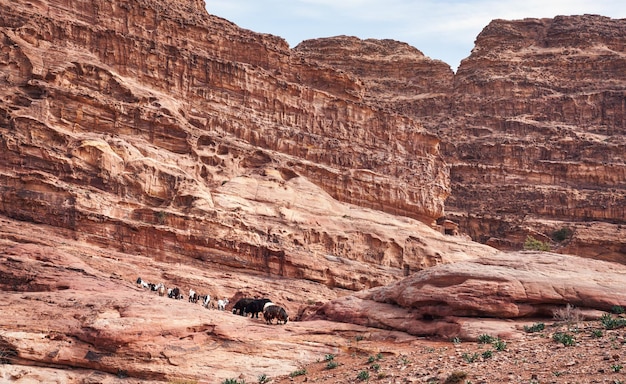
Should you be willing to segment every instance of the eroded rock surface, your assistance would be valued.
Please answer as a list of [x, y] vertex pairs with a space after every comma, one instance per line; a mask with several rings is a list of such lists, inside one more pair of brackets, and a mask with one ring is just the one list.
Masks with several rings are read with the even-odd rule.
[[446, 217], [460, 224], [460, 230], [476, 240], [502, 249], [520, 250], [528, 234], [548, 243], [559, 252], [622, 262], [626, 249], [624, 238], [626, 182], [626, 127], [624, 100], [626, 94], [625, 61], [626, 21], [594, 15], [560, 16], [553, 19], [493, 20], [479, 35], [471, 55], [462, 62], [455, 75], [446, 64], [425, 57], [417, 50], [397, 42], [338, 37], [303, 42], [295, 49], [316, 62], [339, 68], [362, 79], [364, 84], [363, 100], [374, 105], [381, 105], [418, 120], [442, 140], [441, 149], [445, 160], [451, 167], [451, 196], [446, 201]]
[[620, 264], [567, 255], [531, 252], [505, 253], [473, 260], [439, 265], [417, 273], [399, 282], [338, 298], [322, 306], [307, 318], [319, 318], [387, 329], [401, 330], [416, 335], [436, 335], [449, 338], [459, 335], [464, 338], [475, 339], [491, 327], [505, 337], [510, 337], [516, 332], [515, 323], [497, 323], [496, 319], [552, 318], [569, 305], [592, 317], [604, 312], [610, 312], [613, 307], [626, 302], [626, 296], [620, 288], [626, 283], [626, 267]]

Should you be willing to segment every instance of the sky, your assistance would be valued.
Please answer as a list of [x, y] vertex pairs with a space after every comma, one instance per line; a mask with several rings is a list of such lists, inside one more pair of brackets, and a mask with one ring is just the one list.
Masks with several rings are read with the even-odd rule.
[[243, 28], [257, 32], [273, 34], [284, 38], [292, 48], [303, 40], [342, 35], [356, 36], [360, 38], [392, 39], [408, 43], [421, 51], [430, 58], [442, 60], [456, 70], [461, 60], [469, 56], [476, 37], [490, 21], [496, 19], [515, 20], [527, 18], [550, 18], [561, 15], [597, 14], [614, 18], [626, 18], [626, 0], [412, 0], [205, 0], [208, 12], [226, 19]]

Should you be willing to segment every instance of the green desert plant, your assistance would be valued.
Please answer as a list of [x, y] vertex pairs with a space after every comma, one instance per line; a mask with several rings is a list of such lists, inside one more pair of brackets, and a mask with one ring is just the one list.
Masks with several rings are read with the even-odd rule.
[[525, 241], [524, 246], [524, 250], [546, 251], [550, 251], [550, 246], [548, 242], [544, 242], [540, 241], [529, 235], [528, 235]]
[[557, 230], [552, 233], [552, 239], [557, 242], [562, 242], [569, 238], [572, 234], [572, 230], [571, 229], [567, 227], [560, 228], [562, 229]]
[[360, 371], [357, 376], [357, 377], [360, 381], [364, 381], [368, 380], [370, 376], [368, 371]]
[[486, 334], [481, 334], [478, 338], [478, 342], [481, 344], [489, 344], [495, 341], [495, 339], [493, 336]]
[[493, 343], [493, 344], [497, 351], [502, 351], [506, 350], [507, 344], [506, 342], [498, 338]]
[[610, 330], [621, 328], [625, 326], [626, 326], [626, 319], [620, 318], [614, 318], [609, 314], [605, 314], [600, 319], [601, 323], [605, 329]]
[[539, 332], [545, 329], [545, 324], [543, 323], [536, 323], [531, 326], [530, 327], [525, 325], [524, 328], [525, 332], [530, 333]]
[[463, 352], [462, 357], [467, 363], [471, 363], [474, 362], [478, 359], [479, 355], [478, 353], [468, 354], [470, 353], [464, 353]]
[[331, 369], [337, 368], [339, 364], [336, 361], [332, 360], [327, 362], [326, 369], [330, 370]]
[[226, 379], [221, 383], [224, 384], [245, 384], [245, 381], [241, 380], [243, 381], [236, 380], [238, 379], [228, 378], [230, 379]]
[[557, 342], [561, 343], [565, 346], [571, 346], [575, 345], [575, 341], [572, 335], [562, 332], [558, 332], [553, 335], [553, 340]]
[[307, 374], [307, 373], [306, 369], [302, 368], [295, 371], [291, 372], [289, 376], [293, 378], [294, 377], [305, 375]]

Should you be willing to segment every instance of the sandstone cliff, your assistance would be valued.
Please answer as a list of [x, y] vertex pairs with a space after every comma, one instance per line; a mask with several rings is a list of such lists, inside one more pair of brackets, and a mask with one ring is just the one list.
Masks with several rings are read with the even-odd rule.
[[426, 58], [418, 51], [400, 43], [340, 37], [303, 42], [295, 49], [316, 62], [339, 68], [362, 79], [364, 84], [364, 100], [415, 118], [442, 139], [442, 153], [451, 170], [451, 196], [446, 202], [446, 216], [460, 224], [460, 229], [476, 240], [504, 249], [521, 249], [528, 234], [548, 243], [561, 252], [623, 262], [626, 249], [623, 227], [626, 219], [626, 186], [624, 98], [626, 94], [625, 61], [626, 22], [599, 16], [586, 15], [548, 19], [529, 19], [517, 21], [495, 20], [481, 32], [470, 57], [464, 59], [455, 75], [445, 64]]
[[[495, 21], [478, 37], [476, 49], [455, 75], [447, 66], [402, 43], [341, 37], [304, 42], [292, 51], [281, 38], [243, 30], [228, 21], [209, 15], [200, 0], [137, 0], [125, 2], [74, 0], [20, 1], [0, 0], [0, 286], [3, 290], [0, 341], [0, 363], [13, 362], [17, 368], [0, 369], [0, 379], [36, 381], [51, 377], [60, 382], [115, 382], [128, 375], [133, 382], [193, 381], [220, 382], [235, 375], [252, 382], [262, 373], [287, 374], [300, 365], [344, 349], [354, 336], [366, 334], [373, 340], [415, 339], [406, 334], [473, 337], [483, 329], [483, 316], [500, 319], [545, 315], [570, 302], [592, 311], [623, 303], [623, 265], [556, 255], [504, 254], [460, 236], [445, 236], [431, 227], [447, 214], [475, 238], [502, 247], [518, 247], [528, 233], [547, 234], [566, 225], [574, 230], [561, 251], [620, 261], [623, 254], [624, 189], [623, 22], [592, 16], [513, 22]], [[157, 296], [133, 284], [137, 276], [220, 298], [269, 297], [285, 307], [296, 321], [281, 327]], [[511, 321], [499, 328], [505, 336], [519, 331]]]
[[[421, 237], [438, 237], [417, 219], [429, 225], [444, 213], [443, 204], [449, 193], [449, 172], [439, 153], [439, 140], [410, 118], [377, 108], [361, 101], [362, 81], [339, 70], [311, 63], [290, 52], [283, 39], [242, 30], [227, 21], [206, 14], [202, 2], [134, 1], [128, 3], [56, 0], [36, 3], [0, 1], [2, 49], [1, 70], [0, 139], [0, 212], [10, 217], [72, 229], [77, 238], [107, 247], [165, 258], [193, 258], [290, 277], [301, 277], [355, 290], [385, 283], [442, 260]], [[355, 276], [333, 268], [338, 260], [354, 260]], [[382, 212], [416, 219], [398, 221]]]

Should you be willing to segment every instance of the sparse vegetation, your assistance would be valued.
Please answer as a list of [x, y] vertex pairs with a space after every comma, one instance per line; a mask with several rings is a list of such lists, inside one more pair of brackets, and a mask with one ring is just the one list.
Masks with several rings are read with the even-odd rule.
[[493, 344], [497, 351], [502, 351], [506, 350], [507, 344], [506, 342], [498, 338], [493, 343]]
[[364, 381], [368, 380], [370, 376], [368, 371], [360, 371], [357, 376], [357, 377], [360, 381]]
[[327, 362], [326, 369], [328, 369], [328, 370], [337, 368], [339, 364], [336, 361], [332, 360]]
[[609, 314], [605, 314], [600, 319], [601, 323], [605, 329], [610, 330], [621, 328], [626, 326], [626, 319], [620, 318], [615, 318], [613, 317]]
[[479, 354], [477, 353], [470, 354], [468, 353], [464, 353], [463, 352], [462, 357], [467, 363], [472, 363], [476, 361], [479, 357]]
[[451, 340], [453, 344], [459, 344], [461, 343], [461, 339], [459, 337], [455, 337]]
[[224, 384], [245, 384], [245, 381], [243, 380], [240, 381], [236, 379], [228, 378], [230, 379], [226, 379], [221, 383]]
[[305, 375], [307, 374], [307, 370], [303, 368], [301, 369], [299, 369], [293, 372], [291, 372], [289, 376], [293, 378], [294, 377]]
[[571, 229], [567, 227], [564, 227], [558, 230], [557, 230], [552, 233], [552, 238], [555, 242], [559, 242], [559, 243], [564, 241], [571, 237], [572, 233]]
[[267, 375], [263, 374], [259, 376], [258, 377], [258, 383], [261, 384], [265, 384], [269, 382], [270, 380], [270, 379]]
[[567, 333], [561, 332], [557, 332], [552, 337], [554, 341], [561, 343], [565, 346], [571, 346], [575, 345], [575, 341], [572, 335]]
[[493, 351], [491, 350], [486, 350], [488, 351], [484, 351], [482, 354], [483, 359], [486, 359], [484, 360], [491, 358], [493, 355]]
[[529, 333], [533, 333], [543, 331], [545, 328], [545, 324], [543, 323], [536, 323], [531, 326], [530, 327], [525, 325], [523, 328], [524, 328], [525, 332]]
[[374, 371], [378, 372], [380, 369], [380, 365], [376, 363], [374, 365], [373, 363], [371, 367]]
[[623, 366], [618, 364], [615, 364], [611, 366], [611, 370], [616, 373], [620, 372], [622, 370]]
[[600, 338], [604, 335], [603, 334], [602, 330], [598, 329], [593, 329], [591, 332], [592, 339], [593, 338]]
[[540, 241], [529, 235], [526, 239], [524, 245], [524, 250], [546, 251], [550, 251], [551, 249], [550, 245], [548, 242], [544, 242]]
[[325, 361], [330, 361], [334, 360], [334, 357], [336, 357], [332, 354], [326, 354], [324, 358]]
[[555, 320], [559, 321], [563, 321], [569, 324], [579, 322], [583, 319], [583, 315], [581, 311], [568, 303], [565, 307], [557, 309], [553, 312], [553, 316]]
[[619, 305], [615, 305], [611, 308], [611, 312], [614, 314], [618, 314], [617, 315], [626, 313], [625, 312], [625, 309], [621, 306]]
[[495, 339], [493, 336], [486, 334], [481, 334], [478, 338], [478, 342], [481, 344], [489, 344], [495, 341]]
[[158, 211], [157, 213], [156, 211], [156, 216], [158, 224], [162, 225], [165, 224], [168, 214], [164, 211]]

